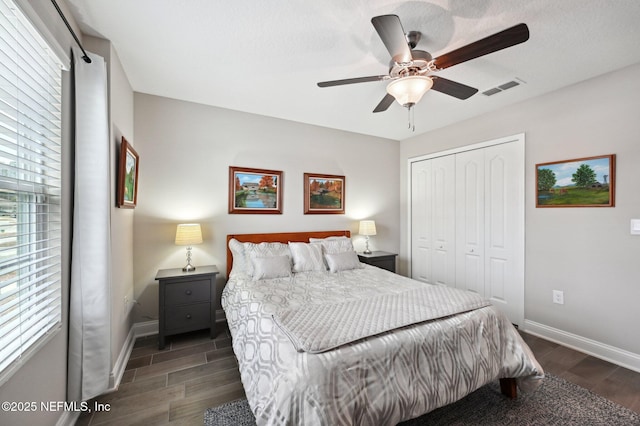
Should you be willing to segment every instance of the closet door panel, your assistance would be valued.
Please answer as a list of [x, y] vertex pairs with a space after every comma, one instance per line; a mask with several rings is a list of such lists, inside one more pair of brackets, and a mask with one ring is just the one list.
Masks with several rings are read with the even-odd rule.
[[455, 159], [455, 155], [450, 155], [432, 159], [432, 178], [433, 182], [432, 199], [432, 242], [433, 252], [432, 259], [433, 283], [455, 287]]
[[456, 191], [456, 226], [455, 230], [456, 240], [456, 287], [475, 292], [483, 296], [485, 295], [484, 280], [484, 230], [485, 226], [484, 203], [484, 150], [473, 150], [456, 154]]
[[521, 144], [508, 143], [485, 148], [485, 179], [486, 197], [485, 204], [486, 226], [485, 287], [487, 291], [486, 296], [516, 324], [523, 322], [524, 281], [523, 283], [524, 241], [524, 151]]
[[425, 160], [412, 163], [412, 171], [411, 192], [412, 196], [411, 211], [411, 231], [412, 235], [411, 258], [411, 277], [418, 280], [431, 283], [432, 277], [431, 267], [432, 263], [432, 251], [431, 246], [433, 237], [431, 231], [432, 209], [431, 203], [432, 195], [432, 164], [430, 160]]

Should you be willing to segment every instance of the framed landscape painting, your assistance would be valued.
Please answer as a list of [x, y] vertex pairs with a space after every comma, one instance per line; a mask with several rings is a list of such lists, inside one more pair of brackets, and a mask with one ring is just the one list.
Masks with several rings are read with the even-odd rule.
[[229, 169], [229, 214], [282, 214], [282, 171], [235, 167], [231, 166]]
[[126, 139], [122, 137], [119, 162], [117, 194], [117, 206], [121, 208], [135, 208], [137, 203], [138, 183], [139, 156], [132, 146], [128, 143]]
[[305, 173], [304, 173], [304, 214], [344, 214], [345, 210], [345, 176]]
[[537, 164], [536, 169], [536, 207], [615, 207], [615, 154], [591, 157]]

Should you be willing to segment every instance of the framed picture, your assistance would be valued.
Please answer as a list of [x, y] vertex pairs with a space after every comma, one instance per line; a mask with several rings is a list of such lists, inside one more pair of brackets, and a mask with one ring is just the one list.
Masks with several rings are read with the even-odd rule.
[[343, 176], [320, 174], [304, 173], [304, 214], [344, 214], [345, 210], [345, 177]]
[[282, 214], [282, 194], [283, 188], [282, 171], [267, 170], [259, 169], [236, 167], [231, 166], [229, 169], [229, 214]]
[[138, 185], [139, 156], [132, 146], [131, 146], [123, 136], [120, 149], [118, 177], [117, 196], [117, 206], [121, 208], [135, 208], [137, 203]]
[[536, 169], [536, 207], [615, 207], [615, 154], [600, 156], [537, 164]]

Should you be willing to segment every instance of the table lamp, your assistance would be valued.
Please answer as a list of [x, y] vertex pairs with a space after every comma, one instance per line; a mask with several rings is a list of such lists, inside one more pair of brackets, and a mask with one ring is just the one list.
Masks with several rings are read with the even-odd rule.
[[192, 245], [199, 244], [203, 242], [200, 224], [179, 224], [176, 231], [175, 244], [187, 246], [187, 265], [181, 269], [186, 272], [190, 272], [196, 270], [195, 266], [191, 265], [191, 255]]
[[372, 253], [369, 247], [369, 237], [376, 234], [376, 226], [374, 220], [362, 220], [359, 224], [359, 234], [366, 236], [366, 246], [364, 254], [370, 254]]

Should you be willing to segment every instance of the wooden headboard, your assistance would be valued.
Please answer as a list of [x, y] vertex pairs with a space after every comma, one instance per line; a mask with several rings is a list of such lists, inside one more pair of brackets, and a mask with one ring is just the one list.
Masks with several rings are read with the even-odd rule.
[[350, 230], [339, 230], [337, 231], [320, 231], [298, 232], [276, 233], [244, 234], [231, 234], [227, 235], [227, 244], [226, 248], [227, 252], [227, 266], [226, 271], [228, 279], [232, 266], [233, 262], [232, 254], [229, 248], [229, 241], [233, 238], [241, 242], [250, 242], [254, 243], [267, 242], [279, 242], [283, 243], [294, 242], [309, 242], [309, 238], [324, 238], [332, 236], [343, 236], [350, 237]]

